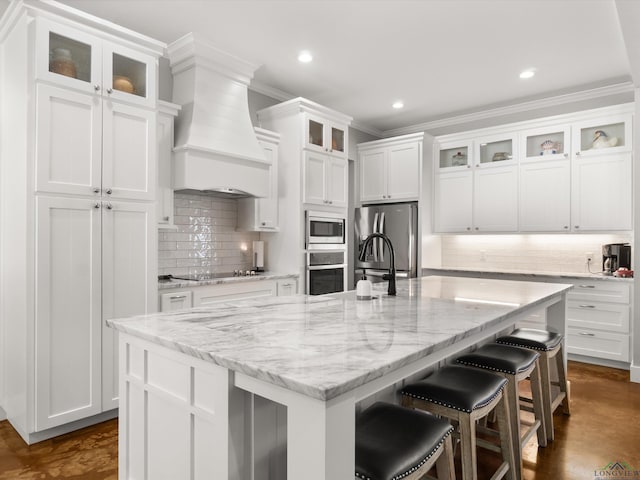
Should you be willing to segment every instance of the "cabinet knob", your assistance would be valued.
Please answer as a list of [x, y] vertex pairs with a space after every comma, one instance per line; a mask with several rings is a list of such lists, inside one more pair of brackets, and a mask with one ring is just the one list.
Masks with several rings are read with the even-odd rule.
[[113, 93], [113, 89], [111, 88], [107, 88], [107, 90], [106, 90], [108, 94], [109, 94]]
[[106, 207], [108, 210], [112, 210], [113, 208], [112, 204], [111, 203], [107, 203]]
[[94, 209], [99, 209], [101, 206], [99, 202], [96, 202], [94, 205]]
[[575, 225], [574, 228], [575, 229], [579, 229], [580, 228], [579, 225]]
[[479, 229], [479, 227], [475, 227], [475, 230], [478, 231]]
[[467, 164], [466, 167], [467, 168], [471, 168], [471, 165]]
[[93, 193], [100, 193], [100, 188], [98, 187], [94, 187], [93, 189]]
[[580, 153], [582, 152], [578, 151], [576, 152], [576, 156], [578, 156], [582, 154]]
[[168, 222], [170, 219], [170, 217], [169, 216], [165, 216], [164, 215], [163, 220]]
[[109, 195], [113, 194], [112, 193], [112, 189], [111, 188], [107, 188], [109, 189], [106, 189], [105, 193]]
[[570, 228], [566, 225], [562, 228], [566, 229]]
[[466, 227], [466, 230], [469, 231], [471, 230], [471, 227]]
[[266, 222], [264, 221], [260, 223], [262, 224], [260, 225], [265, 226], [266, 224]]
[[567, 158], [568, 158], [569, 154], [568, 153], [564, 153], [564, 157]]
[[96, 84], [95, 83], [93, 87], [96, 92], [100, 91], [100, 87], [101, 89], [100, 85]]

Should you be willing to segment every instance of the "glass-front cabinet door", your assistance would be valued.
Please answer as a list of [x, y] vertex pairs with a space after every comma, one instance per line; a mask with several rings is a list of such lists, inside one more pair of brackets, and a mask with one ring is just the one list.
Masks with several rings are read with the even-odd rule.
[[570, 147], [570, 125], [558, 125], [556, 126], [533, 129], [522, 132], [521, 137], [521, 143], [523, 151], [521, 153], [521, 159], [528, 161], [534, 161], [555, 160], [569, 157]]
[[476, 160], [475, 167], [494, 165], [504, 165], [516, 163], [517, 159], [517, 143], [515, 134], [504, 134], [478, 138], [475, 143], [476, 147]]
[[153, 107], [156, 100], [156, 59], [149, 55], [107, 41], [79, 30], [44, 19], [38, 19], [36, 38], [36, 73], [39, 79], [63, 86], [112, 98], [131, 103], [135, 103]]
[[346, 126], [338, 125], [320, 117], [308, 115], [305, 118], [305, 147], [317, 151], [321, 151], [344, 157], [346, 156], [347, 139]]
[[444, 143], [440, 145], [436, 156], [437, 160], [437, 169], [440, 171], [448, 171], [471, 167], [472, 163], [472, 141], [467, 142], [460, 142]]
[[627, 152], [631, 151], [632, 137], [632, 122], [631, 115], [618, 115], [614, 116], [602, 117], [595, 120], [575, 124], [573, 130], [573, 137], [572, 144], [574, 151], [577, 156], [589, 156]]

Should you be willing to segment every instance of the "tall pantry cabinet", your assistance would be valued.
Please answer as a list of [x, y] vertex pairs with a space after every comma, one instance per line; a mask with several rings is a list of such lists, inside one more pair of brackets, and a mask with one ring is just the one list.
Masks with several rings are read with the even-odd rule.
[[5, 383], [0, 402], [13, 426], [29, 444], [118, 414], [117, 337], [106, 325], [106, 319], [154, 311], [157, 297], [156, 268], [157, 257], [156, 222], [154, 211], [156, 175], [157, 81], [158, 58], [164, 50], [161, 43], [58, 4], [26, 0], [12, 3], [0, 24], [2, 104], [0, 166], [0, 318], [3, 330], [2, 363]]

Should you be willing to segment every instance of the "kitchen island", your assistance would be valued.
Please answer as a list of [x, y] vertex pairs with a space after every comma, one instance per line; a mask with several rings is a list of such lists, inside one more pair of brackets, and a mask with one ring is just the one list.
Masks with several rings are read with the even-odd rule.
[[112, 320], [107, 322], [120, 332], [120, 479], [170, 479], [181, 478], [250, 479], [256, 430], [247, 399], [254, 394], [286, 406], [287, 479], [348, 480], [354, 477], [355, 417], [358, 403], [389, 387], [430, 368], [457, 353], [495, 336], [535, 310], [546, 308], [547, 328], [565, 333], [566, 293], [572, 285], [432, 276], [398, 282], [396, 298], [385, 295], [386, 284], [377, 284], [373, 300], [357, 301], [354, 292], [313, 297], [303, 295], [228, 302], [206, 308]]

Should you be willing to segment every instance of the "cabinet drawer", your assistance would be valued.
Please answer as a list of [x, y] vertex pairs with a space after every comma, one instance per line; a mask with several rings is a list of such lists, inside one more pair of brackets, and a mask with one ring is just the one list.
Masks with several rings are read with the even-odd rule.
[[215, 303], [232, 300], [237, 300], [276, 295], [276, 286], [274, 281], [266, 280], [234, 284], [226, 284], [211, 286], [196, 287], [193, 291], [193, 306], [196, 307], [206, 306]]
[[572, 327], [581, 328], [602, 330], [610, 332], [629, 333], [630, 317], [630, 306], [617, 303], [606, 303], [569, 300], [567, 314], [568, 326]]
[[173, 311], [191, 308], [192, 306], [192, 292], [188, 290], [184, 291], [181, 291], [166, 293], [160, 295], [160, 311], [163, 312]]
[[615, 281], [599, 281], [595, 282], [586, 281], [575, 283], [574, 289], [568, 292], [568, 300], [584, 300], [594, 302], [609, 302], [630, 304], [630, 291], [629, 284], [625, 283], [619, 283]]
[[575, 354], [624, 362], [628, 362], [630, 358], [630, 343], [628, 334], [612, 333], [569, 327], [567, 334], [567, 352], [571, 354]]

